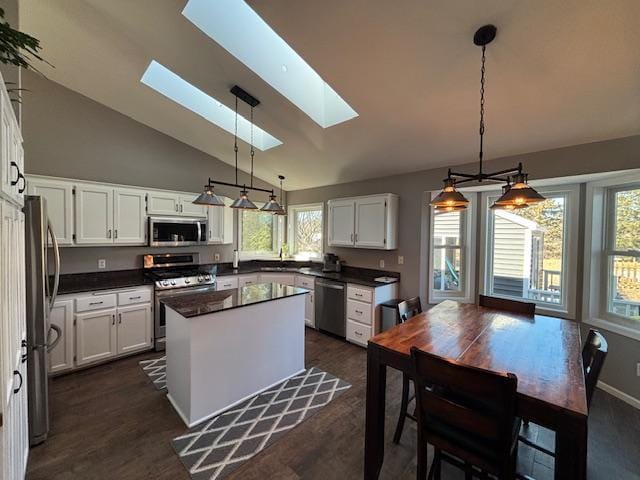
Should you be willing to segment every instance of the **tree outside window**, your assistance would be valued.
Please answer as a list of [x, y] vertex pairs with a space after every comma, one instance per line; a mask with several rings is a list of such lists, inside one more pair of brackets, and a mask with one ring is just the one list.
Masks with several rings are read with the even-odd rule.
[[322, 256], [323, 246], [323, 204], [316, 204], [312, 205], [292, 206], [289, 209], [289, 242], [291, 245], [291, 252], [295, 258], [301, 260], [318, 259]]

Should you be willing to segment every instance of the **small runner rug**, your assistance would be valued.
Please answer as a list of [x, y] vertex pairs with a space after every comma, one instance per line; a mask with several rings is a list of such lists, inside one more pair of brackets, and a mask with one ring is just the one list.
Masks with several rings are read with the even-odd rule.
[[153, 383], [154, 386], [159, 390], [166, 390], [166, 355], [156, 359], [140, 361], [139, 363], [144, 371], [149, 377]]
[[185, 434], [173, 440], [173, 446], [190, 475], [192, 480], [214, 480], [223, 478], [306, 419], [351, 387], [349, 383], [317, 368], [311, 368], [245, 401], [220, 415], [195, 426]]

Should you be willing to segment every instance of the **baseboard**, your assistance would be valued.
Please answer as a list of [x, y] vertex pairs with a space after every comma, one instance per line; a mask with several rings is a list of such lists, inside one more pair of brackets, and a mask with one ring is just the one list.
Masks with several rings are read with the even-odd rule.
[[635, 408], [640, 409], [640, 400], [624, 392], [601, 381], [598, 380], [597, 387], [630, 405]]

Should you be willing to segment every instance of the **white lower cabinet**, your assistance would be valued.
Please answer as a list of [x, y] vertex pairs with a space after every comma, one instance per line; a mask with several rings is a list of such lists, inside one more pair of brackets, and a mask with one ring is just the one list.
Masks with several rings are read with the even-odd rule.
[[257, 274], [247, 274], [243, 275], [239, 275], [238, 278], [238, 288], [256, 284], [259, 283], [259, 275]]
[[380, 316], [380, 308], [379, 304], [397, 297], [398, 289], [398, 284], [394, 283], [376, 287], [370, 287], [352, 284], [347, 284], [346, 315], [346, 338], [349, 342], [366, 347], [369, 339], [373, 336], [380, 332], [381, 321]]
[[115, 326], [117, 309], [112, 309], [93, 311], [86, 313], [76, 314], [76, 362], [78, 366], [84, 365], [106, 359], [115, 356], [117, 351], [117, 332]]
[[73, 369], [152, 348], [153, 342], [153, 312], [152, 307], [153, 291], [151, 287], [130, 288], [59, 296], [50, 316], [51, 323], [57, 325], [62, 330], [62, 338], [50, 354], [49, 371], [52, 374], [62, 373]]
[[134, 305], [118, 308], [117, 335], [117, 354], [124, 354], [152, 347], [151, 346], [151, 309], [150, 304]]
[[74, 367], [74, 342], [75, 338], [74, 331], [74, 304], [73, 300], [57, 300], [50, 314], [50, 323], [59, 327], [61, 331], [61, 337], [57, 344], [49, 354], [49, 370], [52, 374], [70, 370]]
[[295, 274], [275, 273], [260, 273], [259, 278], [260, 283], [277, 283], [290, 286], [295, 286]]
[[315, 303], [314, 292], [312, 289], [305, 297], [305, 324], [310, 327], [315, 328]]

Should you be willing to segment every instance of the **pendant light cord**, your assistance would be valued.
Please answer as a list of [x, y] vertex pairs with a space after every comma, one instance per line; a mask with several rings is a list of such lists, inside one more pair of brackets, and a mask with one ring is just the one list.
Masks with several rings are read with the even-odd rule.
[[234, 141], [235, 164], [235, 183], [238, 184], [238, 153], [237, 138], [238, 116], [238, 98], [236, 94], [235, 101], [235, 118]]
[[254, 107], [253, 106], [251, 107], [250, 116], [251, 125], [250, 130], [250, 145], [251, 167], [251, 171], [250, 186], [253, 187], [254, 165], [254, 155], [255, 153], [253, 143], [253, 111]]
[[480, 139], [479, 162], [479, 173], [482, 174], [483, 172], [483, 137], [485, 129], [484, 120], [484, 104], [485, 82], [485, 53], [486, 45], [482, 45], [482, 56], [481, 77], [480, 100], [480, 124], [479, 129]]

